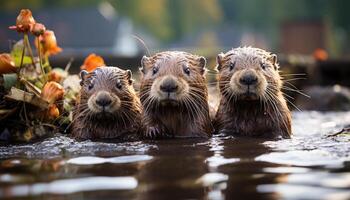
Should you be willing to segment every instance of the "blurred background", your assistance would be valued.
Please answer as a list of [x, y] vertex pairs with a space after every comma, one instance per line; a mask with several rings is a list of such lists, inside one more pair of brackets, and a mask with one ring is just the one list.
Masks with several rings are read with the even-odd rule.
[[2, 0], [1, 5], [1, 30], [0, 35], [2, 51], [7, 50], [8, 46], [6, 41], [14, 39], [14, 34], [5, 28], [15, 23], [15, 18], [21, 8], [28, 8], [32, 10], [35, 18], [45, 24], [49, 28], [55, 31], [60, 44], [66, 51], [87, 51], [91, 50], [126, 55], [132, 55], [138, 51], [134, 39], [130, 37], [133, 33], [143, 39], [151, 50], [155, 51], [168, 48], [199, 49], [204, 52], [221, 50], [225, 51], [233, 47], [241, 45], [251, 45], [283, 53], [304, 54], [312, 54], [315, 49], [319, 48], [326, 49], [330, 56], [337, 58], [347, 57], [349, 53], [350, 14], [348, 10], [350, 2], [345, 0], [301, 0], [297, 1], [289, 0], [249, 0], [245, 1], [231, 0], [146, 0], [62, 0], [58, 1], [50, 0]]
[[[350, 12], [348, 12], [350, 1], [344, 0], [263, 0], [248, 0], [244, 1], [234, 0], [62, 0], [58, 1], [50, 0], [2, 0], [0, 8], [0, 48], [1, 52], [9, 51], [14, 41], [19, 39], [17, 34], [7, 28], [15, 23], [15, 19], [22, 7], [31, 9], [36, 20], [46, 25], [47, 28], [55, 31], [59, 46], [63, 48], [63, 52], [50, 59], [53, 65], [64, 67], [70, 59], [74, 58], [72, 71], [77, 72], [85, 57], [92, 52], [98, 54], [105, 58], [107, 64], [120, 66], [136, 70], [141, 56], [148, 53], [147, 48], [151, 54], [165, 50], [182, 50], [207, 56], [210, 70], [214, 68], [216, 55], [221, 51], [225, 52], [234, 47], [249, 45], [266, 49], [277, 54], [283, 71], [287, 73], [301, 73], [306, 74], [307, 80], [295, 81], [295, 86], [316, 85], [331, 86], [338, 84], [345, 86], [350, 86], [350, 33]], [[147, 47], [138, 40], [135, 36], [143, 40]]]

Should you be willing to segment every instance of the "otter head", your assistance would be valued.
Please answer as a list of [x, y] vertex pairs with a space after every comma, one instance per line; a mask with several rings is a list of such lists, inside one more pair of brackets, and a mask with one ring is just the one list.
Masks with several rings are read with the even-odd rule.
[[123, 110], [128, 109], [127, 106], [128, 103], [133, 96], [134, 91], [132, 85], [132, 81], [131, 77], [132, 75], [130, 70], [123, 70], [116, 67], [102, 67], [97, 69], [90, 73], [84, 70], [80, 72], [82, 89], [81, 90], [81, 104], [86, 105], [89, 111], [87, 115], [101, 116], [116, 115], [123, 112]]
[[[204, 94], [205, 90], [205, 82], [204, 77], [206, 61], [204, 57], [194, 55], [183, 52], [172, 51], [174, 52], [162, 52], [150, 57], [143, 56], [141, 63], [142, 80], [141, 89], [141, 99], [146, 109], [157, 106], [177, 106], [199, 98], [199, 96]], [[201, 91], [204, 93], [198, 95]]]
[[231, 50], [226, 53], [222, 53], [217, 56], [217, 69], [219, 73], [218, 77], [219, 81], [219, 85], [221, 93], [227, 100], [232, 101], [242, 100], [246, 101], [253, 100], [264, 100], [269, 99], [269, 97], [279, 91], [281, 86], [278, 70], [277, 58], [275, 54], [272, 54], [261, 49], [249, 47], [244, 47]]

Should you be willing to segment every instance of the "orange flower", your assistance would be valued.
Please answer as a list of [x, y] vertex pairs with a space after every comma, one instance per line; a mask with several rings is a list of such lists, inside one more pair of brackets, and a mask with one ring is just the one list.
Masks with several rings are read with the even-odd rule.
[[87, 70], [88, 72], [92, 72], [94, 70], [98, 67], [105, 66], [105, 62], [104, 62], [103, 58], [95, 54], [91, 54], [84, 60], [84, 64], [81, 66], [81, 70]]
[[2, 54], [0, 54], [0, 74], [3, 74], [16, 72], [16, 69], [15, 64], [11, 56], [9, 55], [11, 54], [4, 53]]
[[320, 61], [324, 61], [328, 59], [328, 53], [323, 49], [319, 48], [317, 49], [313, 52], [313, 56], [316, 60]]
[[43, 24], [39, 23], [38, 23], [34, 24], [34, 25], [31, 31], [32, 34], [38, 37], [39, 36], [43, 34], [45, 32], [46, 28]]
[[59, 117], [59, 110], [55, 104], [51, 104], [53, 105], [50, 105], [48, 109], [47, 114], [50, 119], [54, 119], [58, 117]]
[[48, 75], [49, 81], [54, 81], [59, 83], [68, 76], [68, 72], [67, 72], [64, 70], [60, 68], [55, 68], [51, 70]]
[[33, 19], [32, 12], [28, 9], [22, 9], [16, 20], [16, 26], [10, 26], [9, 28], [13, 30], [17, 30], [19, 32], [27, 32], [31, 30], [35, 23], [36, 23], [34, 17]]
[[59, 83], [52, 81], [50, 81], [45, 84], [42, 90], [41, 95], [42, 99], [46, 101], [51, 104], [57, 101], [58, 100], [62, 99], [64, 95], [64, 89]]
[[62, 49], [61, 48], [57, 46], [57, 41], [54, 32], [50, 30], [45, 30], [44, 33], [37, 38], [35, 40], [35, 44], [38, 49], [38, 47], [37, 40], [39, 39], [41, 46], [41, 51], [45, 56], [54, 55], [62, 51]]
[[51, 70], [48, 75], [50, 81], [53, 81], [59, 83], [62, 79], [63, 78], [61, 74], [59, 72]]

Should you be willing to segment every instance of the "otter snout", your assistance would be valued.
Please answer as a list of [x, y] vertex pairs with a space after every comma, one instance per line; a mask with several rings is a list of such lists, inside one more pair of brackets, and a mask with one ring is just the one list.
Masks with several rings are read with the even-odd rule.
[[239, 80], [240, 84], [250, 86], [250, 85], [254, 85], [257, 84], [258, 80], [258, 77], [255, 75], [251, 73], [247, 73], [247, 74], [242, 75]]
[[168, 78], [165, 78], [162, 82], [160, 86], [160, 90], [164, 92], [169, 93], [176, 92], [178, 88], [178, 85], [176, 80], [173, 79], [175, 78], [170, 77], [166, 77]]
[[111, 113], [117, 111], [119, 108], [121, 104], [120, 100], [118, 96], [112, 93], [105, 91], [100, 91], [93, 95], [91, 96], [88, 101], [88, 106], [91, 111], [97, 113], [103, 112], [107, 112]]
[[263, 77], [257, 72], [253, 69], [246, 69], [248, 70], [243, 70], [239, 72], [238, 72], [231, 77], [230, 86], [232, 91], [235, 95], [239, 96], [239, 98], [247, 100], [255, 100], [260, 97], [264, 95], [264, 93], [267, 84]]
[[175, 102], [181, 100], [184, 95], [187, 95], [189, 89], [188, 83], [180, 78], [177, 77], [172, 75], [165, 75], [167, 76], [157, 78], [152, 85], [151, 91], [151, 95], [156, 98], [160, 101], [165, 102]]
[[159, 85], [159, 99], [167, 101], [170, 100], [174, 101], [178, 99], [178, 95], [179, 91], [180, 90], [178, 80], [175, 78], [177, 77], [169, 76], [165, 76], [161, 81]]
[[97, 105], [101, 107], [105, 107], [109, 106], [112, 102], [112, 99], [109, 93], [104, 91], [102, 91], [97, 94], [96, 99], [95, 101]]

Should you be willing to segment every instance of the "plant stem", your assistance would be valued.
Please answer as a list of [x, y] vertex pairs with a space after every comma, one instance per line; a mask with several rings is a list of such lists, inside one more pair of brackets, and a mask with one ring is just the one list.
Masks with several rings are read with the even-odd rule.
[[29, 40], [28, 35], [26, 32], [24, 35], [24, 45], [26, 45], [28, 50], [28, 52], [31, 58], [32, 62], [34, 68], [36, 68], [36, 67], [33, 54]]
[[45, 72], [44, 68], [42, 64], [41, 51], [41, 46], [40, 41], [38, 36], [37, 39], [37, 43], [38, 49], [37, 47], [38, 52], [39, 62], [42, 73], [42, 74], [44, 77], [44, 86], [47, 81], [46, 73]]
[[49, 72], [50, 70], [51, 72], [51, 67], [49, 61], [49, 56], [47, 55], [45, 55], [44, 59], [45, 57], [45, 65], [44, 63], [46, 69], [47, 67]]
[[25, 52], [25, 47], [27, 45], [25, 45], [23, 40], [23, 48], [22, 53], [21, 60], [19, 68], [20, 68], [19, 71], [19, 75], [18, 73], [19, 76], [17, 77], [20, 77], [20, 73], [23, 65], [23, 63]]

